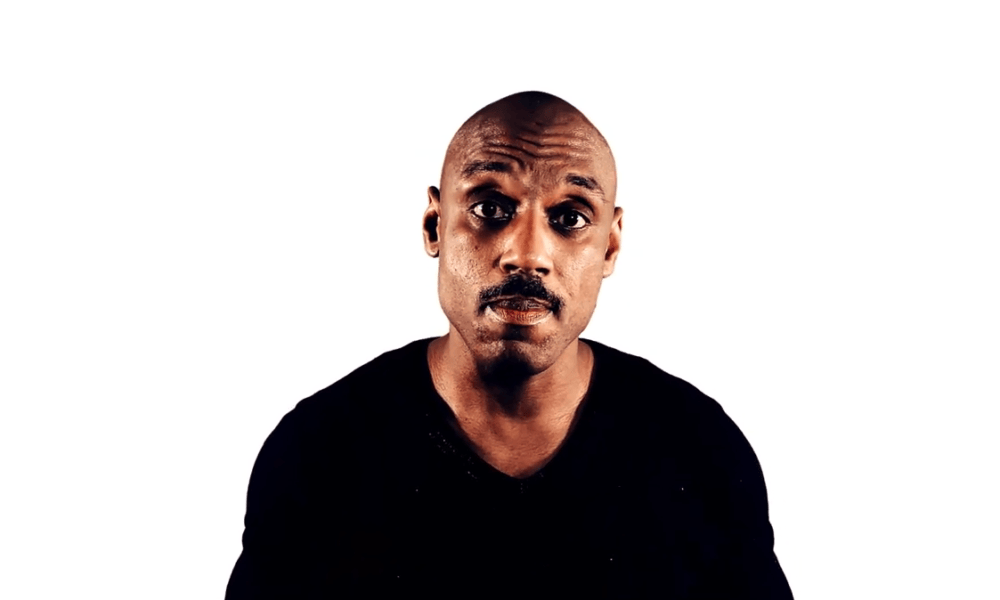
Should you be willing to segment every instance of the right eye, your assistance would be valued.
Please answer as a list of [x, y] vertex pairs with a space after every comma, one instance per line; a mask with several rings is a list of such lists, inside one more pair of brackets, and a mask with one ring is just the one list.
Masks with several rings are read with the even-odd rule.
[[489, 221], [498, 221], [509, 220], [511, 215], [505, 208], [495, 201], [486, 200], [479, 202], [472, 206], [471, 211], [478, 218]]

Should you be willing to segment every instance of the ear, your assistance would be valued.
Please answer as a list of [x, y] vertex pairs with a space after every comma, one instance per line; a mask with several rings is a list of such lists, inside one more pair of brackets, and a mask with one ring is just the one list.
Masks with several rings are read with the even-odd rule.
[[430, 257], [437, 258], [440, 252], [440, 193], [437, 187], [432, 186], [428, 188], [428, 194], [429, 204], [423, 216], [423, 233], [425, 250]]
[[613, 273], [615, 265], [621, 246], [623, 209], [620, 207], [616, 207], [609, 235], [608, 246], [606, 252], [603, 273], [604, 278], [609, 276]]

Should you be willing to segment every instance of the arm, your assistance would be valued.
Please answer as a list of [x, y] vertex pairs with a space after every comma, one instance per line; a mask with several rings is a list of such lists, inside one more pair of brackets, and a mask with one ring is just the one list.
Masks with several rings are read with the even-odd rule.
[[310, 566], [317, 559], [306, 536], [309, 509], [307, 483], [303, 476], [305, 469], [302, 434], [297, 425], [297, 416], [294, 411], [284, 417], [264, 443], [253, 468], [248, 489], [242, 552], [231, 575], [225, 595], [226, 600], [297, 599], [305, 596], [308, 576], [315, 570]]
[[792, 592], [773, 550], [774, 536], [769, 520], [767, 493], [763, 475], [758, 459], [746, 438], [727, 416], [723, 415], [729, 430], [722, 443], [723, 456], [726, 463], [720, 471], [725, 474], [722, 484], [727, 527], [730, 533], [715, 579], [724, 590], [720, 597], [736, 599], [792, 600]]

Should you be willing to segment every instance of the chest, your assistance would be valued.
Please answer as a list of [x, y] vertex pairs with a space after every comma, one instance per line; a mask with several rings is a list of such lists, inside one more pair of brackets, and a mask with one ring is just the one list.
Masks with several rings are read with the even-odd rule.
[[358, 583], [385, 590], [385, 596], [433, 589], [442, 597], [463, 597], [462, 588], [503, 576], [490, 589], [514, 594], [521, 585], [562, 595], [578, 592], [588, 597], [613, 597], [624, 590], [669, 590], [680, 595], [699, 573], [708, 570], [722, 540], [720, 522], [692, 484], [682, 474], [602, 461], [565, 461], [556, 469], [524, 482], [501, 477], [445, 441], [431, 441], [427, 448], [382, 464], [383, 470], [357, 481], [345, 506], [347, 514], [319, 511], [318, 520], [326, 523], [325, 529], [336, 531], [337, 560], [351, 565], [343, 570]]
[[499, 472], [513, 478], [525, 478], [537, 472], [555, 456], [566, 437], [566, 431], [544, 436], [509, 436], [501, 437], [485, 432], [475, 432], [467, 436], [469, 445], [481, 460]]

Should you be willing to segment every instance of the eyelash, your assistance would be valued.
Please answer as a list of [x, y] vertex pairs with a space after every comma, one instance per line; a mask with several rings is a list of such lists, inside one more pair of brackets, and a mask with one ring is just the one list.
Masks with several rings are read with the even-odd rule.
[[[510, 221], [513, 211], [506, 209], [501, 203], [491, 200], [485, 200], [473, 204], [470, 211], [474, 216], [482, 221], [489, 223], [496, 223]], [[556, 215], [549, 221], [564, 231], [572, 232], [582, 230], [592, 223], [584, 214], [579, 211], [571, 209], [560, 210]], [[483, 216], [477, 213], [477, 208], [485, 205], [493, 205], [505, 213], [506, 216], [500, 218]], [[557, 219], [565, 215], [575, 214], [584, 224], [578, 227], [570, 227], [561, 225], [557, 223]]]

